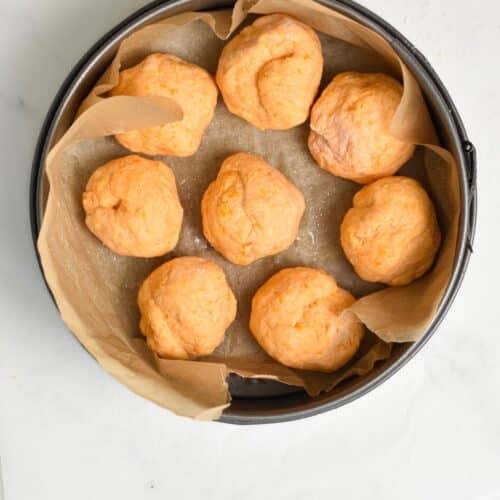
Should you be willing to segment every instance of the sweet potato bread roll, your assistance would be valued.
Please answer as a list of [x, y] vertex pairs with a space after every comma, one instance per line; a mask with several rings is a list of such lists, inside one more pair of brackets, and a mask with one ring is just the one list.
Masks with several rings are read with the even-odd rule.
[[260, 129], [289, 129], [307, 121], [311, 105], [316, 95], [322, 75], [323, 61], [320, 41], [313, 29], [289, 16], [278, 14], [273, 14], [258, 18], [252, 25], [245, 28], [224, 47], [220, 58], [216, 75], [216, 80], [226, 105], [230, 111]]

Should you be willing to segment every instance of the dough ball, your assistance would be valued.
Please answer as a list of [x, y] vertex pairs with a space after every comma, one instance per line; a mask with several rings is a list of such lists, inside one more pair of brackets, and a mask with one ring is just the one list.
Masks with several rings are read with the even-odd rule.
[[364, 332], [364, 327], [352, 313], [341, 313], [356, 301], [349, 292], [338, 287], [334, 279], [324, 272], [313, 268], [297, 267], [282, 270], [273, 276], [258, 290], [253, 299], [250, 320], [250, 329], [257, 341], [268, 354], [281, 363], [292, 368], [325, 372], [332, 372], [342, 367], [352, 358], [359, 348]]
[[184, 116], [182, 120], [158, 126], [126, 132], [116, 135], [117, 141], [131, 151], [154, 155], [169, 155], [183, 157], [192, 155], [198, 150], [203, 133], [212, 120], [217, 101], [218, 91], [211, 75], [202, 68], [170, 54], [157, 53], [148, 56], [138, 65], [120, 72], [119, 83], [110, 93], [111, 96], [156, 96], [169, 97], [176, 101], [183, 110]]
[[354, 195], [353, 206], [347, 213], [341, 225], [341, 244], [348, 259], [352, 264], [357, 274], [366, 281], [385, 283], [391, 285], [405, 285], [423, 275], [431, 266], [440, 245], [441, 238], [434, 207], [428, 195], [418, 182], [410, 178], [399, 176], [381, 179], [363, 188]]
[[263, 257], [279, 253], [291, 245], [296, 238], [305, 206], [304, 198], [301, 192], [284, 176], [260, 157], [244, 153], [237, 153], [227, 158], [222, 164], [216, 180], [210, 184], [204, 195], [202, 202], [202, 218], [204, 235], [213, 247], [227, 259], [236, 264], [247, 265]]
[[245, 28], [224, 47], [220, 58], [216, 75], [216, 80], [226, 105], [230, 111], [244, 119], [259, 129], [288, 129], [307, 121], [310, 108], [318, 89], [322, 75], [323, 61], [320, 41], [313, 29], [302, 23], [288, 16], [280, 14], [271, 14], [257, 19], [252, 25]]
[[174, 175], [171, 169], [164, 163], [145, 159], [135, 155], [129, 155], [109, 162], [95, 170], [88, 182], [83, 197], [83, 205], [86, 215], [85, 222], [94, 235], [113, 251], [122, 255], [140, 257], [151, 257], [163, 255], [175, 247], [179, 238], [183, 216], [183, 210], [178, 197]]
[[348, 72], [337, 75], [325, 89], [312, 108], [310, 125], [311, 129], [308, 141], [309, 150], [320, 167], [335, 175], [364, 184], [395, 173], [399, 168], [411, 158], [415, 149], [414, 145], [401, 142], [392, 136], [389, 131], [393, 116], [402, 97], [403, 88], [395, 79], [382, 74], [367, 74]]
[[221, 342], [227, 329], [236, 317], [236, 300], [227, 283], [223, 270], [211, 261], [196, 257], [180, 257], [165, 263], [151, 273], [141, 286], [138, 296], [138, 303], [141, 314], [140, 329], [146, 337], [149, 347], [161, 357], [176, 359], [187, 359], [211, 354]]

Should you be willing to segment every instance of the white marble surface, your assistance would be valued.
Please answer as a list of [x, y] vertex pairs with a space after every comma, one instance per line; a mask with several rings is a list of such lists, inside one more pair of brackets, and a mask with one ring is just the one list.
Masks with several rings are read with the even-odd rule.
[[193, 498], [360, 499], [463, 499], [487, 500], [500, 499], [500, 354], [498, 306], [499, 257], [500, 157], [498, 153], [500, 68], [498, 61], [500, 3], [495, 0], [481, 0], [472, 4], [463, 0], [429, 1], [365, 0], [365, 4], [399, 28], [425, 53], [450, 90], [479, 153], [479, 217], [475, 250], [466, 279], [450, 313], [426, 348], [401, 372], [372, 393], [342, 409], [307, 420], [275, 426], [239, 427], [211, 423], [202, 424], [180, 419], [128, 392], [100, 369], [63, 326], [41, 280], [33, 252], [28, 221], [28, 182], [35, 141], [52, 96], [77, 59], [100, 35], [146, 2], [142, 0], [103, 1], [99, 0], [4, 0], [0, 6], [0, 152], [2, 177], [0, 189], [0, 452], [6, 500]]

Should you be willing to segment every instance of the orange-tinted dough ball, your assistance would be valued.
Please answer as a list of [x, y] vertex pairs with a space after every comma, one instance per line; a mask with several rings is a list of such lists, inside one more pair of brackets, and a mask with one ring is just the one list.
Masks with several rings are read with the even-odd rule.
[[226, 105], [230, 111], [244, 119], [259, 129], [288, 129], [307, 121], [310, 108], [318, 89], [322, 74], [323, 60], [320, 41], [313, 29], [302, 23], [288, 16], [279, 13], [258, 18], [252, 25], [245, 28], [224, 47], [220, 58], [216, 75], [216, 80]]
[[184, 114], [183, 120], [158, 126], [116, 134], [117, 141], [131, 151], [154, 155], [169, 155], [183, 157], [192, 155], [198, 150], [203, 134], [213, 117], [218, 95], [217, 88], [211, 75], [202, 68], [170, 54], [157, 53], [148, 56], [138, 65], [120, 72], [119, 84], [109, 92], [111, 96], [157, 96], [173, 98], [182, 109]]
[[364, 184], [395, 173], [413, 154], [416, 147], [412, 144], [403, 143], [391, 135], [390, 130], [392, 119], [401, 99], [403, 91], [402, 86], [391, 77], [381, 74], [367, 74], [349, 72], [338, 74], [325, 89], [312, 107], [310, 124], [311, 130], [308, 141], [309, 150], [319, 166], [335, 175]]
[[174, 175], [170, 168], [162, 162], [145, 159], [135, 155], [129, 155], [109, 162], [95, 170], [88, 182], [82, 199], [86, 217], [85, 222], [94, 235], [113, 251], [122, 255], [141, 257], [151, 257], [163, 255], [175, 247], [179, 238], [183, 216], [183, 210], [178, 197]]
[[187, 359], [211, 354], [222, 341], [226, 330], [235, 318], [237, 305], [236, 300], [227, 283], [223, 270], [211, 261], [196, 257], [180, 257], [167, 262], [152, 272], [143, 283], [138, 293], [138, 303], [141, 314], [140, 329], [146, 337], [149, 347], [161, 357], [173, 359]]
[[341, 242], [344, 252], [359, 276], [366, 281], [385, 283], [391, 285], [405, 285], [423, 275], [431, 266], [440, 245], [441, 238], [434, 207], [426, 192], [417, 181], [407, 177], [397, 176], [381, 179], [363, 188], [354, 195], [353, 206], [347, 213], [341, 225]]
[[352, 358], [359, 348], [364, 332], [364, 326], [350, 313], [342, 313], [355, 302], [350, 293], [338, 287], [334, 279], [324, 272], [313, 268], [298, 267], [285, 269], [272, 276], [257, 292], [252, 301], [250, 328], [252, 333], [262, 348], [273, 358], [283, 364], [293, 368], [325, 372], [332, 372], [342, 367]]
[[266, 256], [277, 254], [291, 245], [296, 238], [305, 206], [304, 198], [301, 192], [284, 176], [260, 157], [244, 153], [237, 153], [227, 158], [222, 164], [216, 180], [210, 184], [204, 195], [202, 202], [202, 218], [204, 235], [213, 247], [227, 259], [235, 264], [246, 265]]

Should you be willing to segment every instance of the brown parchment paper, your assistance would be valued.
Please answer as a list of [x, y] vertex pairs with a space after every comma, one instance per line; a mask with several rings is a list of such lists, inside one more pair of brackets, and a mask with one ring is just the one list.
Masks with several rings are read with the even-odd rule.
[[[417, 81], [383, 39], [364, 27], [310, 0], [238, 1], [232, 11], [181, 14], [137, 31], [122, 42], [115, 59], [81, 106], [77, 119], [47, 156], [46, 168], [50, 189], [38, 244], [44, 272], [64, 321], [80, 341], [109, 373], [140, 395], [180, 415], [201, 419], [215, 419], [230, 402], [225, 376], [232, 371], [246, 377], [269, 378], [304, 387], [311, 396], [332, 388], [347, 378], [371, 372], [376, 361], [390, 357], [392, 342], [416, 341], [432, 319], [449, 278], [455, 252], [459, 210], [457, 170], [451, 155], [440, 147]], [[107, 92], [116, 84], [119, 70], [135, 64], [152, 51], [169, 52], [200, 65], [214, 74], [224, 41], [252, 14], [289, 13], [319, 31], [325, 59], [322, 89], [337, 72], [349, 70], [386, 72], [402, 80], [405, 90], [392, 124], [392, 134], [405, 141], [423, 145], [401, 172], [423, 181], [436, 204], [444, 241], [433, 272], [407, 287], [387, 288], [360, 280], [344, 257], [339, 242], [339, 225], [359, 186], [319, 170], [307, 151], [308, 124], [286, 131], [259, 131], [228, 112], [220, 98], [216, 113], [197, 154], [189, 158], [160, 157], [174, 169], [185, 216], [181, 237], [175, 252], [159, 259], [136, 259], [115, 255], [98, 242], [85, 227], [80, 198], [90, 174], [102, 163], [129, 153], [111, 138], [116, 133], [178, 120], [183, 112], [175, 102], [166, 98], [105, 97]], [[247, 329], [250, 301], [258, 286], [278, 270], [295, 264], [323, 268], [359, 298], [351, 309], [369, 330], [357, 355], [346, 367], [330, 375], [289, 369], [273, 361], [256, 343]], [[259, 154], [290, 178], [305, 195], [307, 208], [296, 243], [283, 253], [245, 267], [232, 265], [211, 249], [201, 234], [200, 197], [225, 157], [239, 150]], [[222, 266], [238, 299], [238, 317], [226, 335], [225, 340], [212, 356], [196, 361], [161, 360], [150, 351], [139, 332], [136, 294], [141, 283], [156, 266], [177, 255], [198, 255], [212, 259]]]

